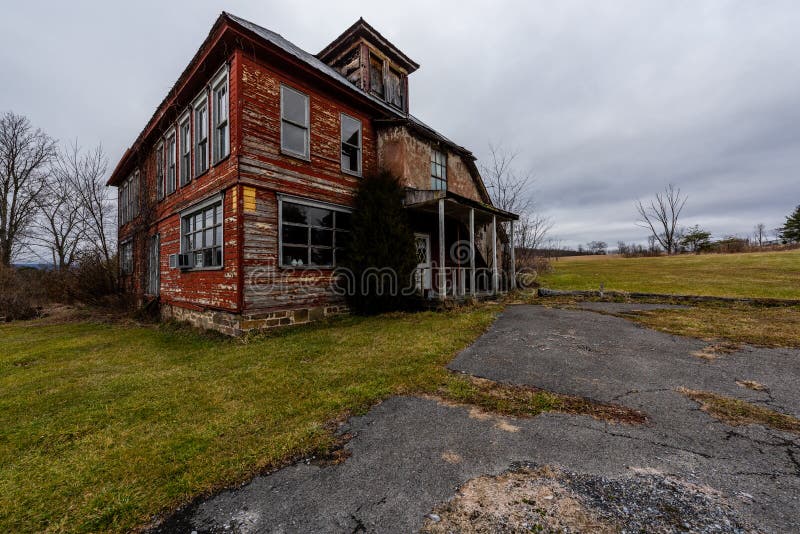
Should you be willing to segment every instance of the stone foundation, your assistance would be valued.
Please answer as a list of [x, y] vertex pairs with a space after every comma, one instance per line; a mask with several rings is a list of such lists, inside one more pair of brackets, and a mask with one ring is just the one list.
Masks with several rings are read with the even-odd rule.
[[165, 320], [170, 319], [190, 324], [201, 329], [212, 330], [231, 336], [238, 336], [250, 331], [262, 330], [285, 326], [304, 324], [320, 320], [332, 316], [345, 314], [349, 312], [347, 306], [339, 304], [333, 304], [310, 307], [241, 314], [211, 310], [195, 310], [173, 305], [165, 304], [161, 306], [161, 317]]

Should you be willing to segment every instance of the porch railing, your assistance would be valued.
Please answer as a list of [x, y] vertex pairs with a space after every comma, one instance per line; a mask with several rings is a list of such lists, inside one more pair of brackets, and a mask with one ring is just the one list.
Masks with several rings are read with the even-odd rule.
[[[486, 295], [494, 293], [492, 279], [493, 274], [491, 269], [485, 268], [476, 268], [474, 278], [472, 274], [472, 269], [468, 267], [446, 267], [442, 269], [435, 267], [419, 267], [416, 276], [418, 287], [418, 292], [429, 298], [439, 298], [443, 296], [449, 298], [461, 298], [473, 295]], [[502, 291], [502, 284], [498, 283], [498, 292]], [[475, 289], [471, 288], [474, 280]], [[443, 281], [441, 275], [444, 271]]]

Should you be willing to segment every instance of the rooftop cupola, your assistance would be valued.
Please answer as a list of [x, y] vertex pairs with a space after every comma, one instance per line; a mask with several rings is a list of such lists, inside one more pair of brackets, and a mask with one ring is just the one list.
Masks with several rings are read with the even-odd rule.
[[418, 69], [419, 65], [407, 56], [365, 21], [362, 17], [317, 55], [319, 59], [337, 70], [357, 87], [385, 101], [402, 112], [408, 113], [408, 75]]

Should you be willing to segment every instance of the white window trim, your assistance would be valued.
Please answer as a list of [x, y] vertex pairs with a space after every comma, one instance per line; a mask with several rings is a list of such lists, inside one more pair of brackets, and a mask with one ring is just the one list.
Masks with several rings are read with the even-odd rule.
[[[224, 149], [220, 154], [218, 158], [213, 158], [213, 166], [219, 163], [229, 156], [230, 152], [231, 118], [230, 120], [230, 96], [229, 67], [227, 62], [218, 72], [212, 80], [211, 85], [209, 104], [210, 109], [209, 114], [211, 128], [209, 128], [209, 136], [212, 140], [216, 135], [218, 125], [216, 122], [216, 110], [214, 104], [216, 100], [216, 92], [219, 87], [223, 85], [226, 87], [227, 110], [227, 137]], [[215, 135], [210, 135], [212, 127]], [[216, 144], [212, 141], [211, 146]]]
[[280, 268], [329, 270], [337, 268], [335, 260], [335, 246], [334, 249], [334, 266], [329, 266], [307, 265], [299, 266], [285, 265], [283, 259], [283, 225], [282, 206], [284, 201], [290, 203], [348, 213], [352, 213], [353, 209], [342, 205], [287, 195], [277, 194], [278, 208], [278, 255]]
[[[163, 140], [157, 144], [155, 162], [157, 167], [159, 162], [158, 154], [161, 154], [160, 184], [156, 182], [156, 189], [157, 201], [160, 202], [166, 198], [166, 186], [165, 155], [164, 144]], [[155, 180], [159, 181], [159, 169], [156, 168]], [[160, 187], [160, 195], [159, 192], [159, 185]]]
[[[210, 111], [210, 100], [208, 88], [206, 86], [192, 103], [192, 114], [193, 144], [192, 149], [195, 154], [193, 157], [193, 165], [194, 169], [193, 178], [196, 178], [207, 172], [210, 168], [211, 148], [211, 135], [210, 130], [211, 126]], [[197, 110], [204, 106], [206, 110], [206, 146], [205, 169], [201, 173], [196, 163], [196, 154], [198, 145], [197, 132]]]
[[[363, 146], [363, 124], [361, 120], [341, 111], [340, 116], [340, 165], [341, 169], [344, 173], [359, 177], [362, 176]], [[343, 135], [343, 130], [344, 116], [358, 123], [359, 140], [358, 155], [358, 171], [353, 171], [349, 169], [345, 169], [341, 160], [341, 146], [344, 142]]]
[[219, 266], [212, 266], [196, 267], [184, 270], [184, 272], [223, 270], [225, 267], [225, 192], [221, 191], [193, 205], [183, 209], [179, 213], [179, 228], [180, 254], [185, 254], [189, 253], [185, 248], [183, 221], [185, 217], [195, 213], [215, 204], [220, 203], [222, 208], [222, 242], [220, 246], [221, 250], [221, 262]]
[[[191, 114], [188, 108], [180, 117], [177, 123], [177, 157], [176, 165], [177, 169], [176, 178], [176, 185], [184, 186], [189, 184], [193, 178], [193, 138]], [[189, 167], [186, 181], [182, 181], [183, 165], [183, 126], [188, 122], [189, 129]]]
[[[165, 183], [165, 197], [173, 194], [177, 192], [179, 188], [179, 180], [178, 157], [179, 153], [178, 138], [178, 129], [177, 125], [175, 125], [170, 127], [170, 128], [165, 136], [164, 142], [166, 150], [164, 159], [165, 171], [164, 177]], [[171, 193], [168, 188], [169, 180], [169, 150], [170, 142], [173, 138], [175, 142], [173, 153], [173, 156], [175, 164], [175, 180], [174, 189]]]
[[[280, 147], [281, 153], [285, 154], [305, 160], [310, 162], [310, 96], [281, 82], [280, 87]], [[284, 137], [283, 94], [284, 90], [291, 91], [305, 98], [305, 124], [301, 125], [291, 121], [287, 121], [297, 126], [305, 128], [305, 153], [300, 153], [284, 147]]]
[[[124, 275], [129, 275], [133, 274], [135, 261], [133, 247], [133, 240], [131, 237], [120, 242], [118, 247], [119, 263], [120, 273]], [[131, 265], [130, 271], [125, 271], [124, 266], [124, 260], [123, 248], [130, 245], [131, 255]]]

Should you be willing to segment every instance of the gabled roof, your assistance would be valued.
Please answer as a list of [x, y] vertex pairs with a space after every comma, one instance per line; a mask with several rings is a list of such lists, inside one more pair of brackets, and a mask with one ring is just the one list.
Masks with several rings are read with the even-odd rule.
[[[327, 64], [318, 57], [303, 50], [277, 33], [228, 12], [222, 12], [215, 22], [207, 37], [138, 136], [130, 148], [126, 150], [108, 180], [107, 185], [114, 185], [130, 172], [132, 164], [131, 160], [154, 132], [160, 121], [164, 120], [165, 116], [170, 108], [170, 101], [187, 82], [192, 80], [197, 66], [209, 51], [213, 49], [221, 35], [220, 29], [227, 23], [233, 28], [250, 35], [256, 40], [305, 65], [335, 85], [385, 112], [384, 121], [406, 124], [422, 134], [446, 144], [466, 157], [474, 167], [474, 157], [470, 151], [454, 143], [416, 118], [397, 109], [373, 95], [360, 89], [335, 69]], [[355, 32], [369, 31], [373, 37], [379, 38], [396, 50], [394, 46], [360, 18], [356, 23], [329, 46], [334, 45]], [[419, 66], [402, 54], [415, 70]]]
[[320, 52], [315, 56], [321, 60], [327, 62], [333, 60], [337, 56], [352, 46], [358, 39], [363, 38], [375, 46], [396, 64], [404, 69], [410, 74], [419, 68], [419, 64], [411, 59], [370, 25], [361, 17], [356, 22]]

